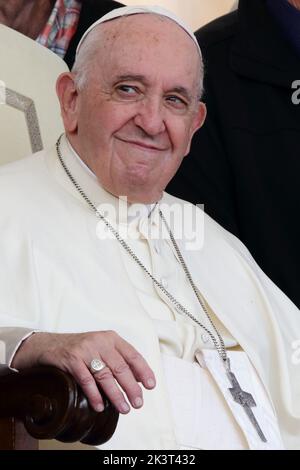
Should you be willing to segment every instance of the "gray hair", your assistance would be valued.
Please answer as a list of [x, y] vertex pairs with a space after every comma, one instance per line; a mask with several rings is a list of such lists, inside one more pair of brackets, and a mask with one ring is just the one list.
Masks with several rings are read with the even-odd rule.
[[75, 84], [80, 91], [88, 84], [88, 80], [91, 75], [95, 65], [95, 57], [98, 51], [99, 47], [99, 41], [101, 44], [101, 37], [103, 34], [103, 30], [100, 26], [96, 28], [90, 33], [82, 44], [80, 50], [76, 56], [75, 61], [71, 70], [74, 75]]

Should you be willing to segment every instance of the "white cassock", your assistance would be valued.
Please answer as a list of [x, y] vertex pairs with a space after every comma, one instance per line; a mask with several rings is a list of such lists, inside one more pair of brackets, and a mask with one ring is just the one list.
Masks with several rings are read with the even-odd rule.
[[[179, 313], [115, 239], [111, 237], [66, 176], [54, 149], [39, 153], [0, 169], [0, 220], [1, 234], [0, 257], [0, 337], [6, 349], [5, 360], [8, 364], [23, 338], [34, 330], [63, 333], [102, 330], [113, 330], [133, 345], [146, 359], [156, 374], [157, 386], [153, 391], [144, 391], [145, 402], [143, 408], [121, 417], [114, 437], [102, 448], [109, 449], [237, 449], [300, 448], [300, 312], [278, 288], [265, 276], [241, 242], [193, 206], [166, 194], [157, 206], [130, 206], [128, 220], [124, 209], [127, 205], [105, 191], [63, 138], [61, 148], [63, 157], [72, 174], [89, 197], [118, 229], [150, 272], [194, 315], [211, 330], [210, 325], [195, 297], [168, 236], [159, 234], [161, 223], [158, 211], [159, 206], [173, 229], [189, 269], [232, 358], [232, 368], [243, 388], [253, 394], [258, 406], [253, 410], [268, 440], [267, 444], [262, 443], [243, 409], [231, 399], [223, 367], [207, 334], [190, 319]], [[188, 238], [185, 228], [191, 225], [194, 214], [205, 224], [197, 227], [197, 241], [181, 239], [181, 231]], [[170, 207], [175, 208], [176, 218], [168, 211]], [[204, 241], [201, 245], [201, 229], [204, 229]], [[184, 224], [180, 213], [184, 209]]]

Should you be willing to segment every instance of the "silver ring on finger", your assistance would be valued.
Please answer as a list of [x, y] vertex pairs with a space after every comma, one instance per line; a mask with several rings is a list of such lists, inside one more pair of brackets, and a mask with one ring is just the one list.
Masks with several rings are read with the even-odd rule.
[[106, 367], [107, 367], [105, 363], [101, 360], [97, 358], [95, 358], [91, 360], [89, 367], [91, 373], [94, 374], [98, 373]]

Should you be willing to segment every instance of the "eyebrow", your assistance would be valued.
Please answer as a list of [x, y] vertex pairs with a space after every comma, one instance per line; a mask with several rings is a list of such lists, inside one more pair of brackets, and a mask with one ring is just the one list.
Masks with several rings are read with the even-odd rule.
[[[148, 83], [148, 81], [144, 75], [136, 74], [123, 74], [125, 75], [120, 75], [116, 77], [116, 81], [138, 81], [144, 83], [146, 86]], [[193, 98], [191, 94], [185, 87], [181, 86], [175, 86], [175, 87], [169, 90], [168, 93], [177, 93], [185, 97], [188, 102], [191, 102]]]
[[116, 78], [117, 81], [139, 81], [145, 83], [147, 83], [146, 77], [142, 75], [134, 74], [126, 74], [118, 76]]

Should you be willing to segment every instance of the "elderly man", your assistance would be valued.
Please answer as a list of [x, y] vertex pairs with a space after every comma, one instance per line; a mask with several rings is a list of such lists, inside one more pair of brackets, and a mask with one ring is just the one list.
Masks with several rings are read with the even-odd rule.
[[[300, 337], [299, 311], [264, 275], [241, 243], [195, 207], [162, 192], [189, 150], [192, 136], [205, 120], [205, 106], [200, 102], [203, 74], [201, 53], [194, 36], [184, 24], [170, 13], [156, 7], [146, 8], [123, 8], [105, 16], [89, 29], [79, 45], [74, 70], [59, 77], [57, 87], [66, 133], [57, 141], [57, 147], [2, 168], [0, 176], [1, 232], [0, 304], [1, 338], [6, 346], [6, 362], [19, 370], [38, 364], [52, 364], [73, 374], [95, 409], [101, 412], [103, 405], [98, 387], [102, 388], [122, 415], [116, 433], [108, 447], [121, 449], [241, 449], [300, 448], [300, 367], [297, 360], [297, 341]], [[199, 220], [203, 221], [204, 243], [200, 238]], [[197, 240], [190, 239], [194, 223]]]

